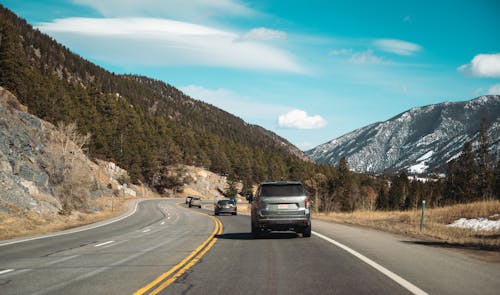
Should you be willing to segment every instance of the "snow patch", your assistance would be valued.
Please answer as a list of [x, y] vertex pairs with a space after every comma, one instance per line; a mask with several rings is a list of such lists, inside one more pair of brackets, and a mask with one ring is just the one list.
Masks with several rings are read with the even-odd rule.
[[429, 166], [427, 165], [423, 162], [422, 162], [415, 165], [409, 167], [408, 170], [411, 173], [421, 174], [425, 172]]
[[429, 151], [418, 159], [417, 158], [417, 162], [421, 162], [426, 160], [430, 158], [434, 153], [434, 151], [430, 150], [432, 151]]
[[486, 218], [469, 219], [463, 218], [461, 218], [448, 225], [450, 227], [454, 227], [470, 229], [477, 230], [493, 231], [500, 230], [500, 220], [490, 220]]

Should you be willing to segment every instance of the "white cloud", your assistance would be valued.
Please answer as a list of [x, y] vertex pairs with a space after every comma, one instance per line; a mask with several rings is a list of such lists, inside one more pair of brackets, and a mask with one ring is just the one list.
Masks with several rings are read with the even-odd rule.
[[319, 129], [325, 127], [327, 124], [326, 120], [321, 117], [320, 115], [310, 116], [304, 111], [296, 109], [290, 111], [285, 114], [279, 116], [278, 121], [279, 126], [283, 128], [300, 129]]
[[196, 85], [188, 85], [186, 86], [180, 87], [180, 90], [193, 98], [206, 102], [247, 120], [257, 120], [273, 118], [284, 112], [290, 111], [290, 107], [269, 103], [260, 103], [253, 99], [245, 97], [231, 90], [223, 88], [211, 89]]
[[73, 0], [74, 3], [89, 7], [95, 10], [106, 17], [125, 17], [136, 16], [159, 17], [165, 17], [174, 19], [196, 21], [222, 15], [245, 16], [256, 14], [256, 11], [246, 6], [238, 0], [190, 0], [188, 1], [182, 0], [86, 0]]
[[249, 31], [244, 34], [237, 39], [240, 41], [258, 41], [279, 40], [283, 40], [287, 39], [287, 35], [286, 32], [281, 31], [277, 30], [269, 29], [261, 27], [262, 28], [256, 28]]
[[500, 84], [496, 84], [492, 86], [488, 89], [488, 94], [491, 95], [500, 95]]
[[353, 64], [359, 64], [357, 65], [364, 64], [388, 64], [389, 62], [375, 55], [374, 55], [372, 50], [369, 50], [361, 52], [356, 52], [352, 54], [348, 61]]
[[260, 70], [270, 70], [297, 73], [304, 73], [308, 72], [295, 60], [293, 55], [277, 47], [257, 42], [234, 42], [238, 37], [237, 33], [195, 24], [165, 19], [147, 18], [67, 18], [39, 24], [38, 29], [55, 37], [73, 50], [89, 58], [117, 65], [127, 64], [149, 66], [163, 66], [186, 65], [221, 67]]
[[495, 54], [479, 54], [474, 57], [470, 63], [460, 66], [457, 70], [465, 74], [474, 76], [479, 77], [500, 77], [500, 52]]
[[374, 45], [380, 49], [380, 50], [401, 55], [412, 55], [417, 52], [421, 50], [421, 46], [417, 44], [401, 40], [395, 39], [379, 39], [374, 41]]

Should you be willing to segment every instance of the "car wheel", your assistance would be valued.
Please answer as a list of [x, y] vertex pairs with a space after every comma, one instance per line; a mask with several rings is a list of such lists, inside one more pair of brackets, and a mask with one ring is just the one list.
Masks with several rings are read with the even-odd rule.
[[218, 216], [220, 214], [218, 212], [214, 212], [214, 215]]
[[193, 205], [189, 204], [189, 208], [193, 207], [191, 206]]
[[232, 215], [237, 215], [237, 213], [235, 212], [233, 212]]
[[200, 204], [199, 208], [201, 209], [202, 206]]
[[306, 227], [303, 232], [302, 236], [306, 238], [312, 237], [311, 236], [311, 232], [312, 230], [310, 225]]
[[257, 227], [252, 223], [251, 228], [252, 234], [255, 236], [253, 237], [258, 237], [259, 235], [259, 231]]

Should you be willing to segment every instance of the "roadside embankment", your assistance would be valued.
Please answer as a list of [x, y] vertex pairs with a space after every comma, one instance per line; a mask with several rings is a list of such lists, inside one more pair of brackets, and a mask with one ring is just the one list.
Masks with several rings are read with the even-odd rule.
[[461, 218], [472, 219], [483, 218], [491, 220], [500, 220], [500, 201], [485, 201], [451, 206], [440, 208], [426, 209], [424, 217], [424, 228], [420, 231], [421, 214], [421, 210], [399, 211], [357, 211], [350, 213], [324, 213], [314, 214], [314, 218], [322, 220], [364, 226], [394, 233], [408, 235], [412, 237], [429, 241], [433, 241], [437, 245], [496, 251], [500, 250], [500, 230], [477, 230], [470, 228], [451, 227], [450, 225]]

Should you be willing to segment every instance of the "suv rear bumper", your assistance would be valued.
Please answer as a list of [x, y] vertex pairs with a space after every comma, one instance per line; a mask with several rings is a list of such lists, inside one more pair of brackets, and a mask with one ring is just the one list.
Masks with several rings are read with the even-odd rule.
[[276, 231], [301, 230], [311, 225], [310, 218], [305, 216], [295, 217], [286, 217], [281, 216], [277, 217], [265, 218], [260, 218], [256, 220], [256, 224], [258, 228]]

